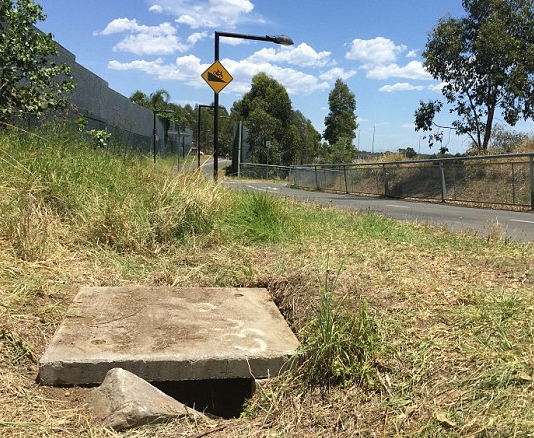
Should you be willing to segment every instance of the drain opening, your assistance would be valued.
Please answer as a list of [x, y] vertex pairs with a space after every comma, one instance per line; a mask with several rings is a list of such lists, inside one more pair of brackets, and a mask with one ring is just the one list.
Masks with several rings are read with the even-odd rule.
[[238, 418], [242, 412], [245, 401], [253, 395], [254, 379], [246, 379], [218, 379], [191, 381], [179, 381], [151, 382], [152, 385], [156, 387], [169, 396], [190, 407], [202, 412], [226, 419]]

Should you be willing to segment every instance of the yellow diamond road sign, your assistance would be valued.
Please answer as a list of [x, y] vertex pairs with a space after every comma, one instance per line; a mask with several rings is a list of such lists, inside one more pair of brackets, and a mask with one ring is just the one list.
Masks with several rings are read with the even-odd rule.
[[223, 89], [234, 79], [223, 66], [219, 61], [215, 61], [201, 76], [214, 91], [217, 95]]

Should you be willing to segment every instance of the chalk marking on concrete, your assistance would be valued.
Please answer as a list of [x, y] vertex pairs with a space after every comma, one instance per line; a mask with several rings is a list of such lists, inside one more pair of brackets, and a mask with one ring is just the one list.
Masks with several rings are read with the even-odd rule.
[[218, 307], [211, 303], [205, 302], [207, 303], [200, 303], [199, 307], [200, 305], [199, 311], [202, 312], [209, 312], [214, 310]]
[[[227, 320], [235, 325], [231, 328], [236, 330], [236, 333], [229, 333], [224, 337], [236, 337], [240, 339], [244, 339], [251, 340], [259, 346], [257, 348], [249, 347], [236, 346], [234, 348], [242, 351], [246, 351], [255, 354], [267, 351], [268, 346], [262, 337], [266, 335], [263, 331], [255, 328], [244, 328], [244, 322], [232, 319]], [[259, 337], [250, 337], [249, 334], [255, 335]]]

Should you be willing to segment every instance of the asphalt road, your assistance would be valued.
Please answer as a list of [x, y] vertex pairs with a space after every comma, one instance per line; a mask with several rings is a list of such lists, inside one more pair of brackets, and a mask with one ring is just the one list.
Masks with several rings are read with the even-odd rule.
[[442, 225], [453, 231], [472, 232], [485, 236], [497, 230], [503, 233], [504, 238], [517, 241], [534, 242], [534, 212], [517, 212], [456, 206], [450, 205], [380, 198], [374, 198], [351, 195], [306, 191], [289, 188], [283, 183], [234, 181], [226, 180], [225, 184], [236, 189], [261, 191], [292, 198], [301, 201], [333, 206], [356, 211], [363, 211], [377, 213], [393, 219]]

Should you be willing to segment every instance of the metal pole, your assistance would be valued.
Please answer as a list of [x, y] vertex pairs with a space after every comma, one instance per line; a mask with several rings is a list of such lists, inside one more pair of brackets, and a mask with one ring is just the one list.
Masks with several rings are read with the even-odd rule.
[[439, 163], [441, 179], [441, 202], [445, 202], [447, 197], [446, 185], [445, 174], [444, 164], [442, 160]]
[[348, 194], [349, 193], [348, 188], [347, 174], [347, 170], [346, 166], [343, 166], [344, 175], [345, 189], [346, 194]]
[[[219, 96], [217, 92], [214, 92], [214, 121], [213, 128], [214, 126], [213, 151], [213, 157], [214, 163], [213, 178], [216, 183], [218, 176], [218, 158], [219, 154], [218, 147], [218, 133], [219, 125], [218, 121], [219, 111]], [[215, 61], [219, 61], [219, 33], [215, 31], [215, 46], [214, 50], [215, 54]]]
[[197, 130], [197, 168], [200, 168], [200, 158], [201, 160], [200, 151], [200, 133], [201, 113], [201, 105], [199, 105], [198, 108]]
[[511, 163], [512, 177], [512, 203], [514, 206], [516, 202], [515, 185], [515, 171], [514, 162]]
[[372, 146], [372, 154], [374, 154], [374, 148], [375, 138], [375, 134], [376, 126], [374, 126], [373, 129]]
[[382, 165], [383, 171], [384, 189], [384, 196], [386, 196], [386, 198], [389, 194], [389, 187], [387, 175], [387, 172], [385, 164]]
[[531, 210], [534, 210], [534, 156], [531, 155], [529, 159], [530, 163], [530, 196], [531, 194], [530, 204]]
[[240, 171], [242, 156], [241, 158], [242, 150], [242, 121], [238, 121], [238, 147], [237, 168], [237, 176], [240, 177]]
[[151, 110], [153, 111], [153, 157], [154, 165], [156, 162], [156, 112], [155, 110]]

